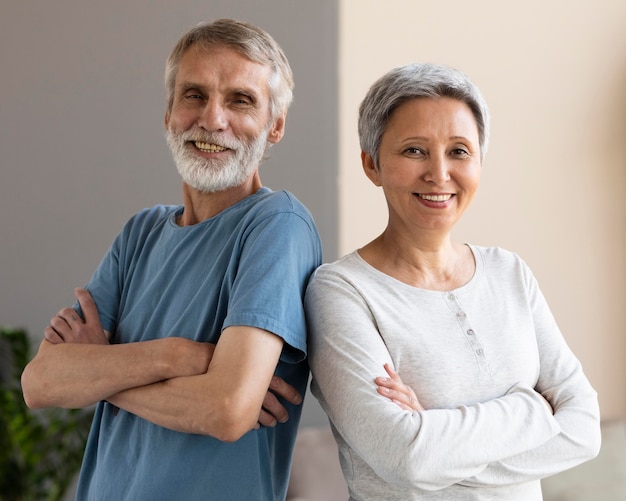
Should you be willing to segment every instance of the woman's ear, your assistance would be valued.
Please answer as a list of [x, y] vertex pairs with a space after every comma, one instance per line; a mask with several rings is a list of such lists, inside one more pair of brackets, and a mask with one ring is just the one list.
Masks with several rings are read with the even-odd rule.
[[379, 178], [379, 172], [372, 157], [369, 153], [362, 151], [361, 154], [362, 167], [367, 177], [377, 186], [382, 186]]

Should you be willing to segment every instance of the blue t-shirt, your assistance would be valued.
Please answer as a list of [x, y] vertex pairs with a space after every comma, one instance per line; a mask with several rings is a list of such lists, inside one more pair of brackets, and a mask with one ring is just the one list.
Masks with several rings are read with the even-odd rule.
[[[140, 212], [129, 221], [116, 239], [87, 286], [97, 304], [103, 327], [112, 333], [112, 343], [128, 343], [172, 336], [216, 343], [223, 329], [233, 325], [253, 326], [273, 332], [286, 342], [275, 373], [305, 394], [308, 377], [305, 322], [302, 299], [309, 275], [321, 262], [321, 247], [318, 233], [307, 209], [288, 192], [276, 192], [263, 188], [214, 217], [193, 226], [181, 227], [174, 222], [184, 209], [180, 206], [157, 206]], [[210, 437], [177, 432], [156, 425], [101, 401], [97, 407], [84, 458], [77, 494], [78, 500], [276, 500], [285, 498], [294, 443], [302, 407], [285, 404], [290, 417], [286, 423], [251, 431], [234, 443], [224, 443]]]

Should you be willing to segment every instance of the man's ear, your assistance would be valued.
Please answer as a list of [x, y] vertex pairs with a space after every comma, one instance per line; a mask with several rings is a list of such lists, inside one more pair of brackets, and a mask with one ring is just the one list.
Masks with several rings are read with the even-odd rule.
[[285, 131], [286, 113], [284, 113], [275, 120], [268, 134], [268, 138], [267, 139], [269, 143], [276, 144], [281, 140], [284, 135]]
[[362, 167], [367, 177], [377, 186], [382, 186], [379, 178], [379, 171], [376, 167], [374, 161], [372, 157], [369, 153], [362, 151], [361, 154]]
[[164, 119], [164, 126], [167, 131], [169, 124], [170, 115], [169, 111], [166, 111]]

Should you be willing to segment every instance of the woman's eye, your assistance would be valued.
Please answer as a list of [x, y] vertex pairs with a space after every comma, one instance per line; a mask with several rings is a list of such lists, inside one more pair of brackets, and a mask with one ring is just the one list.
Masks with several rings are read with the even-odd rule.
[[452, 154], [455, 156], [465, 156], [469, 155], [469, 153], [466, 149], [462, 148], [456, 148], [452, 150]]
[[423, 155], [424, 153], [422, 150], [416, 147], [410, 147], [405, 149], [405, 153], [411, 155]]

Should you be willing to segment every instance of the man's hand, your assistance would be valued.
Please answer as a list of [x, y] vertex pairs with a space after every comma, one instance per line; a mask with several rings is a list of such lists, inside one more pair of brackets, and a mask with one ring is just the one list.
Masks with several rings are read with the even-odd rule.
[[76, 288], [74, 293], [83, 311], [84, 319], [81, 319], [77, 312], [72, 308], [64, 308], [57, 313], [57, 315], [50, 320], [50, 324], [44, 330], [44, 335], [46, 340], [53, 344], [66, 343], [109, 344], [107, 333], [102, 327], [96, 305], [91, 295], [86, 289]]
[[292, 404], [297, 405], [302, 404], [302, 396], [298, 393], [296, 389], [291, 386], [282, 379], [277, 376], [273, 376], [269, 389], [264, 399], [262, 408], [258, 419], [257, 428], [261, 426], [271, 427], [275, 426], [278, 422], [283, 423], [288, 420], [288, 413], [284, 406], [280, 403], [276, 395], [278, 395]]
[[425, 410], [419, 402], [412, 388], [404, 384], [398, 374], [387, 364], [383, 366], [390, 377], [379, 377], [375, 379], [378, 393], [388, 398], [404, 410], [415, 411], [421, 411]]

